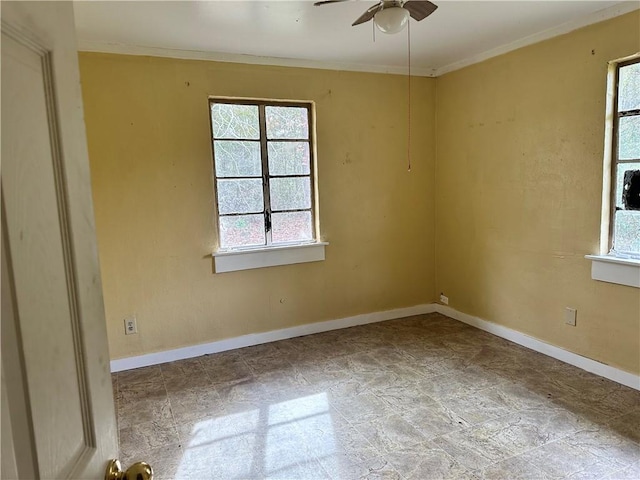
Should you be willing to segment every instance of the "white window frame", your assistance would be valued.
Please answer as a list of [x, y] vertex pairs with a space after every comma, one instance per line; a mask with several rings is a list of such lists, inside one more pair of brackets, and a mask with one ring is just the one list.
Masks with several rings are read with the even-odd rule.
[[[329, 244], [320, 240], [317, 178], [317, 155], [315, 137], [315, 106], [313, 102], [276, 100], [249, 98], [209, 97], [209, 113], [212, 155], [214, 207], [216, 223], [217, 244], [213, 252], [215, 273], [219, 273], [325, 260], [324, 247]], [[212, 105], [222, 103], [240, 105], [258, 105], [259, 112], [260, 134], [259, 140], [261, 148], [264, 210], [266, 245], [225, 248], [220, 247], [220, 218], [216, 185], [215, 149], [214, 140], [230, 140], [228, 139], [214, 139], [211, 111]], [[276, 106], [306, 108], [308, 116], [309, 138], [298, 141], [309, 141], [311, 198], [312, 232], [312, 239], [307, 241], [273, 244], [271, 236], [271, 210], [269, 194], [269, 182], [272, 177], [268, 169], [268, 156], [265, 115], [265, 109], [269, 106]], [[244, 139], [230, 139], [240, 141]]]
[[586, 258], [592, 261], [592, 279], [612, 283], [633, 287], [640, 288], [640, 256], [617, 253], [612, 249], [613, 245], [614, 225], [616, 202], [615, 196], [616, 168], [619, 163], [617, 149], [617, 134], [618, 114], [617, 109], [618, 77], [619, 67], [638, 62], [640, 58], [640, 53], [628, 57], [610, 62], [608, 67], [605, 131], [605, 137], [603, 171], [602, 215], [600, 238], [600, 251], [598, 255], [587, 255]]

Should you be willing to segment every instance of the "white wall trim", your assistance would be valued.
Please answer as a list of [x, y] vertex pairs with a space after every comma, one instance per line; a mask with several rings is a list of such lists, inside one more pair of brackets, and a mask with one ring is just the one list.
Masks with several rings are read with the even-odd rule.
[[640, 376], [625, 371], [588, 358], [571, 352], [515, 330], [456, 310], [448, 306], [437, 304], [435, 308], [437, 312], [518, 344], [582, 369], [640, 391]]
[[115, 372], [154, 365], [266, 343], [317, 333], [412, 316], [437, 312], [528, 348], [595, 374], [640, 391], [640, 376], [622, 370], [571, 352], [507, 327], [499, 325], [459, 311], [447, 306], [435, 303], [359, 315], [333, 320], [313, 323], [261, 333], [247, 335], [218, 341], [132, 357], [118, 359], [110, 361], [111, 371]]
[[584, 257], [592, 261], [592, 279], [594, 280], [640, 288], [640, 260], [616, 257], [612, 255], [588, 255]]
[[283, 329], [237, 337], [218, 341], [132, 357], [118, 359], [110, 361], [111, 371], [115, 372], [174, 361], [256, 345], [317, 333], [394, 319], [436, 312], [436, 304], [423, 304], [410, 307], [364, 314], [333, 320], [306, 324]]
[[[312, 60], [256, 56], [251, 55], [166, 48], [91, 41], [78, 39], [78, 50], [84, 52], [110, 53], [115, 54], [162, 57], [180, 59], [214, 61], [221, 62], [332, 70], [407, 75], [407, 66], [374, 65], [351, 63], [316, 61]], [[480, 53], [459, 61], [437, 68], [429, 68], [412, 66], [411, 70], [412, 76], [437, 77], [532, 44], [565, 34], [583, 27], [629, 13], [639, 8], [637, 1], [625, 1], [616, 5], [567, 22], [555, 27]]]
[[558, 26], [526, 37], [504, 45], [480, 53], [467, 58], [436, 69], [433, 76], [437, 77], [463, 68], [512, 51], [559, 36], [589, 25], [597, 23], [629, 13], [639, 8], [637, 1], [626, 1], [621, 3], [576, 19], [566, 22]]
[[325, 247], [329, 244], [326, 242], [312, 242], [314, 243], [247, 249], [241, 250], [219, 251], [213, 253], [214, 265], [215, 273], [221, 273], [276, 266], [321, 261], [325, 260]]
[[[388, 74], [407, 75], [407, 66], [374, 65], [351, 63], [331, 62], [285, 58], [256, 56], [252, 55], [177, 49], [88, 41], [78, 39], [78, 50], [83, 52], [109, 53], [114, 54], [161, 57], [179, 59], [213, 61], [217, 62], [304, 68]], [[423, 68], [411, 66], [411, 76], [435, 77], [435, 68]]]

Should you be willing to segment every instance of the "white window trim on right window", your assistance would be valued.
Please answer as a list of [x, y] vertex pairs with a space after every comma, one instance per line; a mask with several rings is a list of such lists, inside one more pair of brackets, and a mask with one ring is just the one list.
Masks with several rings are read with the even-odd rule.
[[624, 162], [620, 162], [616, 140], [618, 115], [617, 104], [618, 85], [617, 84], [619, 67], [640, 61], [640, 53], [632, 56], [614, 61], [609, 63], [607, 86], [605, 137], [603, 176], [602, 214], [600, 242], [600, 251], [598, 255], [587, 255], [586, 258], [592, 261], [592, 279], [617, 284], [640, 288], [640, 252], [616, 252], [614, 247], [615, 237], [614, 227], [616, 203], [615, 195], [617, 174], [616, 169], [617, 165]]

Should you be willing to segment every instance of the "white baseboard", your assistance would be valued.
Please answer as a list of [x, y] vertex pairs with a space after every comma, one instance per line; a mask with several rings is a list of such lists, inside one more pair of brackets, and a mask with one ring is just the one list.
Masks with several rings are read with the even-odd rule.
[[435, 308], [437, 312], [518, 344], [577, 367], [605, 378], [635, 389], [640, 391], [640, 376], [625, 371], [568, 351], [517, 331], [456, 310], [444, 305], [436, 304]]
[[424, 304], [410, 307], [364, 314], [333, 320], [308, 324], [261, 333], [245, 335], [238, 337], [202, 344], [126, 358], [111, 360], [110, 365], [111, 371], [115, 372], [148, 366], [215, 353], [312, 334], [394, 319], [436, 312], [436, 304]]
[[261, 333], [247, 335], [218, 341], [132, 357], [111, 360], [111, 371], [115, 372], [159, 364], [281, 340], [360, 325], [423, 314], [437, 312], [485, 331], [587, 371], [640, 391], [640, 376], [616, 368], [571, 352], [507, 327], [458, 311], [450, 307], [435, 303], [365, 314], [328, 321], [313, 323]]

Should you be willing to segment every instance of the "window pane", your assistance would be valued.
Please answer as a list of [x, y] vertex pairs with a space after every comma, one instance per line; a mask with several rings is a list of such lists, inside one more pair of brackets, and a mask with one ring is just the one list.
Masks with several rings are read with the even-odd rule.
[[308, 139], [308, 109], [300, 107], [284, 107], [266, 106], [265, 109], [266, 120], [267, 138], [272, 139]]
[[277, 213], [272, 214], [272, 241], [275, 243], [312, 240], [312, 218], [310, 210], [305, 212], [299, 212]]
[[271, 175], [305, 175], [310, 173], [310, 155], [308, 142], [268, 142], [269, 171]]
[[614, 251], [622, 253], [640, 253], [640, 211], [616, 211], [615, 216]]
[[306, 209], [311, 207], [310, 182], [309, 177], [296, 177], [294, 178], [274, 178], [270, 179], [270, 190], [271, 206], [273, 210], [285, 210]]
[[623, 111], [636, 109], [640, 109], [640, 63], [636, 63], [619, 68], [618, 98], [618, 111]]
[[260, 142], [226, 141], [214, 141], [215, 164], [217, 177], [260, 177], [262, 174], [260, 147]]
[[263, 196], [262, 179], [244, 179], [240, 180], [218, 180], [217, 184], [218, 206], [219, 214], [248, 213], [262, 212], [264, 208]]
[[629, 170], [640, 170], [640, 163], [635, 163], [619, 164], [617, 166], [617, 170], [615, 190], [615, 199], [616, 207], [624, 209], [624, 205], [622, 196], [623, 192], [623, 188], [624, 176], [625, 172]]
[[213, 133], [214, 138], [227, 138], [256, 139], [260, 139], [258, 113], [258, 105], [236, 105], [230, 104], [216, 103], [211, 106]]
[[631, 116], [629, 117], [623, 117], [619, 119], [618, 150], [618, 158], [622, 160], [627, 159], [640, 159], [640, 116]]
[[228, 248], [241, 246], [264, 245], [265, 241], [264, 216], [262, 213], [257, 215], [222, 216], [219, 223], [220, 227], [220, 243], [222, 248]]

